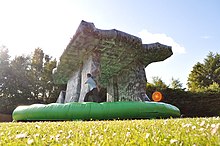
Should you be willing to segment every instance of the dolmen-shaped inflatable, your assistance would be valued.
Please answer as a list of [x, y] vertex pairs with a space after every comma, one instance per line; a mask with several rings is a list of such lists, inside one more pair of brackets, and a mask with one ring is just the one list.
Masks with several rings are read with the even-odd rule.
[[[61, 93], [58, 99], [59, 103], [43, 104], [35, 104], [27, 106], [20, 106], [15, 109], [13, 113], [13, 120], [18, 121], [53, 120], [99, 120], [122, 119], [140, 119], [159, 118], [180, 117], [180, 112], [178, 108], [172, 105], [160, 102], [145, 102], [146, 82], [145, 67], [151, 63], [165, 60], [173, 54], [171, 46], [167, 46], [159, 43], [147, 44], [143, 44], [141, 38], [129, 34], [115, 29], [109, 30], [103, 30], [96, 28], [94, 24], [84, 21], [82, 21], [60, 58], [60, 61], [54, 74], [54, 82], [58, 84], [67, 84], [65, 94]], [[94, 77], [101, 91], [105, 91], [101, 98], [102, 98], [101, 103], [89, 102], [83, 102], [88, 89], [87, 85], [85, 85], [86, 77], [86, 73], [91, 73]]]

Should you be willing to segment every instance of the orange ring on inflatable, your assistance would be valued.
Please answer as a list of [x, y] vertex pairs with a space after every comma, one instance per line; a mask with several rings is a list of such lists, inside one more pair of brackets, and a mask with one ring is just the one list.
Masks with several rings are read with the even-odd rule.
[[163, 96], [161, 92], [155, 91], [152, 95], [153, 102], [154, 101], [158, 102], [161, 101], [163, 98]]

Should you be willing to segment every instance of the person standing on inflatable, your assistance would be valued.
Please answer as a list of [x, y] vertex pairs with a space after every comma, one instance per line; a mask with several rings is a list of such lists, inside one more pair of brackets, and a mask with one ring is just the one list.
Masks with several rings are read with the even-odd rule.
[[86, 94], [84, 100], [84, 102], [92, 101], [93, 102], [100, 102], [98, 92], [97, 85], [94, 79], [93, 79], [91, 74], [89, 73], [87, 73], [87, 79], [85, 83], [86, 84], [88, 84], [88, 88], [89, 90]]

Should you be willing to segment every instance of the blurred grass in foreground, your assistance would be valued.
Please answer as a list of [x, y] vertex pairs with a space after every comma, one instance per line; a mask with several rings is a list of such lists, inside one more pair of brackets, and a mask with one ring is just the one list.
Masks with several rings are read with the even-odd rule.
[[26, 122], [4, 123], [0, 123], [0, 145], [61, 145], [65, 146], [70, 145], [136, 145], [207, 145], [220, 145], [220, 117], [214, 117], [212, 118], [194, 118], [172, 119], [146, 120], [127, 120], [119, 121], [121, 120], [109, 121], [76, 121], [54, 122]]

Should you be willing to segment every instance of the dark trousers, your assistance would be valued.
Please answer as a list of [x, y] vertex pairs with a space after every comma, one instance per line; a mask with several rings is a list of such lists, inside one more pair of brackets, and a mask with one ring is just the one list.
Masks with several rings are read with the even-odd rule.
[[86, 94], [84, 100], [84, 102], [100, 102], [99, 94], [97, 88], [94, 88]]

